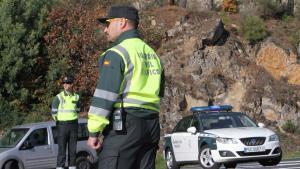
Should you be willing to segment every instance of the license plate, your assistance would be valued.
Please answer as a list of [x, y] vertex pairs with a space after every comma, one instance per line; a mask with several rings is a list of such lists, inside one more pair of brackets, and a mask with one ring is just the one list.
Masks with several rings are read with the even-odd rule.
[[245, 147], [244, 150], [245, 153], [254, 152], [261, 152], [265, 151], [265, 148], [262, 146], [257, 146], [255, 147]]

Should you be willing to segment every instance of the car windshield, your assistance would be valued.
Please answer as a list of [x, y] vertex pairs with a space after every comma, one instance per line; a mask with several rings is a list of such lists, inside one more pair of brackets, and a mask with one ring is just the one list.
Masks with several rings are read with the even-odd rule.
[[5, 134], [4, 135], [4, 136], [0, 138], [0, 148], [10, 148], [15, 147], [24, 136], [27, 132], [30, 129], [26, 128], [15, 128], [10, 130]]
[[217, 114], [201, 116], [201, 121], [203, 125], [203, 129], [205, 130], [212, 129], [226, 128], [241, 127], [257, 127], [257, 125], [247, 116], [243, 114], [233, 113], [231, 114]]

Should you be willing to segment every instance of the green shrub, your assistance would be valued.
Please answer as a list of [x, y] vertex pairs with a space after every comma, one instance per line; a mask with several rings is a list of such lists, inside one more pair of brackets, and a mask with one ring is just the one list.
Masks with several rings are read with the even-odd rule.
[[286, 23], [286, 24], [293, 20], [293, 17], [289, 15], [285, 14], [284, 14], [281, 19], [282, 19], [282, 21]]
[[290, 133], [295, 133], [297, 129], [297, 126], [290, 120], [289, 120], [284, 124], [282, 125], [282, 129], [287, 132]]
[[267, 37], [268, 33], [262, 19], [256, 16], [251, 16], [251, 15], [249, 16], [244, 16], [242, 20], [241, 26], [241, 30], [240, 30], [244, 38], [246, 38], [250, 43], [251, 44], [255, 44], [260, 41]]
[[279, 1], [275, 0], [259, 0], [257, 1], [258, 5], [258, 12], [261, 17], [265, 19], [271, 18], [274, 17], [279, 17], [284, 14], [283, 8], [281, 7], [281, 3]]
[[220, 17], [222, 21], [224, 24], [225, 25], [227, 25], [231, 23], [231, 21], [226, 12], [222, 11], [220, 13]]

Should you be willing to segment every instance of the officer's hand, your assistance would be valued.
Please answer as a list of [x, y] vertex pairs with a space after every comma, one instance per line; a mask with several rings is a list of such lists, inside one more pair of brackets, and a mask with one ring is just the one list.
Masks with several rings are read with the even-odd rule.
[[91, 148], [96, 150], [100, 148], [101, 146], [102, 145], [97, 137], [89, 137], [88, 142], [87, 140], [87, 145], [91, 147]]

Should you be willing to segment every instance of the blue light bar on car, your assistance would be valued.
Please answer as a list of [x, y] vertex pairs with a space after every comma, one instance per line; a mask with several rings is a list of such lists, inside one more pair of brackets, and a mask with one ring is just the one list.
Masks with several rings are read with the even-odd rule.
[[219, 106], [210, 106], [196, 107], [192, 107], [190, 110], [193, 112], [200, 112], [215, 111], [229, 111], [233, 109], [234, 108], [230, 105], [223, 105]]

